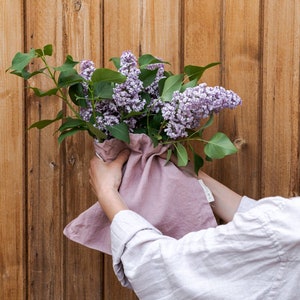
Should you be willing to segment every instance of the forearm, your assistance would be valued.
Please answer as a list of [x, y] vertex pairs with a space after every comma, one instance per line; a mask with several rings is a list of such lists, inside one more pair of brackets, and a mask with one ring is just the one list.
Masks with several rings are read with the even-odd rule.
[[199, 179], [202, 179], [206, 186], [210, 189], [214, 196], [215, 201], [212, 205], [212, 208], [215, 214], [223, 220], [223, 221], [228, 222], [232, 220], [241, 202], [242, 196], [229, 189], [229, 188], [222, 184], [205, 173], [201, 171], [198, 174]]
[[113, 190], [108, 190], [104, 191], [99, 195], [98, 196], [98, 201], [104, 212], [107, 216], [110, 221], [111, 222], [116, 214], [122, 210], [124, 210], [128, 209], [127, 205], [125, 204], [120, 195], [118, 191], [111, 189]]

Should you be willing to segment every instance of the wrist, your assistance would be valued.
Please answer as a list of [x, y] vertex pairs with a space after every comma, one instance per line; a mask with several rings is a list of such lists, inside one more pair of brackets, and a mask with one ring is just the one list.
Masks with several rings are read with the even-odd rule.
[[121, 197], [117, 189], [112, 188], [110, 189], [106, 189], [102, 191], [100, 195], [98, 195], [98, 201], [100, 205], [110, 221], [112, 221], [113, 218], [119, 211], [128, 209], [127, 205], [125, 203]]

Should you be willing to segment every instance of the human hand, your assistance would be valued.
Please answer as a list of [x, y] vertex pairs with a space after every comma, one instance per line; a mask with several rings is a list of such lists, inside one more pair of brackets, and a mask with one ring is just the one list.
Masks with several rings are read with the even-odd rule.
[[101, 158], [96, 156], [91, 159], [90, 164], [89, 172], [90, 178], [90, 183], [94, 192], [95, 193], [102, 208], [111, 221], [113, 217], [119, 210], [127, 209], [118, 192], [119, 187], [121, 183], [122, 177], [122, 168], [124, 164], [128, 159], [130, 152], [127, 148], [119, 153], [116, 159], [110, 162], [104, 162]]

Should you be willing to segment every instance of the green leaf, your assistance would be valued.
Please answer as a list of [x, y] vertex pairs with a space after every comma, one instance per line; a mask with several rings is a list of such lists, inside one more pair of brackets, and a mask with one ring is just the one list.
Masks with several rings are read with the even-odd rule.
[[56, 94], [59, 89], [57, 88], [53, 88], [49, 90], [45, 91], [43, 91], [37, 88], [33, 87], [28, 87], [33, 90], [35, 95], [39, 97], [43, 97], [48, 96], [56, 95]]
[[148, 128], [147, 129], [146, 134], [148, 134], [152, 141], [154, 147], [156, 147], [159, 143], [160, 139], [161, 141], [161, 137], [158, 133], [158, 130], [155, 128], [150, 127]]
[[138, 60], [138, 65], [139, 63], [140, 68], [144, 68], [148, 66], [149, 64], [153, 64], [160, 63], [168, 64], [170, 63], [161, 60], [157, 58], [150, 54], [145, 54], [141, 56], [140, 56]]
[[53, 68], [57, 71], [58, 71], [62, 72], [67, 71], [74, 68], [74, 66], [76, 66], [79, 62], [73, 60], [72, 56], [68, 55], [65, 60], [64, 64], [59, 67], [57, 67]]
[[117, 69], [121, 68], [120, 67], [120, 57], [113, 57], [108, 61], [112, 61], [114, 65], [116, 68]]
[[42, 129], [51, 124], [63, 118], [63, 111], [60, 111], [57, 115], [55, 119], [50, 120], [48, 119], [39, 121], [32, 124], [28, 129], [35, 128]]
[[203, 166], [204, 162], [203, 158], [195, 152], [193, 152], [194, 164], [194, 171], [197, 175], [199, 171], [202, 166]]
[[214, 116], [215, 115], [211, 114], [206, 122], [207, 123], [205, 123], [195, 132], [201, 137], [203, 133], [204, 130], [212, 125], [214, 120]]
[[67, 129], [78, 128], [85, 128], [85, 124], [86, 122], [84, 120], [71, 118], [72, 117], [68, 117], [64, 123], [60, 126], [58, 130], [61, 132], [63, 132], [67, 130]]
[[176, 151], [177, 160], [177, 164], [179, 167], [186, 166], [188, 162], [188, 154], [186, 148], [180, 143], [178, 142], [174, 144]]
[[166, 164], [170, 161], [172, 154], [173, 153], [172, 149], [169, 148], [167, 151]]
[[113, 91], [113, 87], [111, 83], [109, 82], [104, 81], [100, 81], [98, 82], [94, 82], [92, 86], [93, 97], [95, 98], [108, 99], [112, 99]]
[[12, 60], [12, 64], [6, 71], [10, 70], [11, 72], [12, 73], [18, 76], [23, 77], [24, 73], [23, 71], [24, 69], [30, 62], [35, 56], [35, 50], [33, 49], [31, 49], [29, 53], [23, 53], [19, 52], [15, 54], [14, 58]]
[[93, 74], [91, 80], [94, 82], [106, 81], [111, 82], [118, 83], [122, 83], [126, 81], [126, 76], [117, 71], [112, 70], [104, 68], [100, 68], [102, 69], [96, 69]]
[[35, 53], [36, 57], [40, 57], [39, 58], [44, 56], [44, 53], [42, 49], [35, 49]]
[[229, 155], [233, 154], [237, 152], [237, 149], [230, 140], [224, 133], [218, 132], [212, 137], [204, 147], [204, 151], [207, 156], [212, 159], [220, 159], [228, 155]]
[[59, 141], [60, 143], [67, 137], [74, 134], [79, 131], [87, 130], [90, 135], [94, 138], [96, 138], [100, 141], [104, 141], [107, 137], [102, 131], [94, 127], [92, 124], [81, 119], [75, 119], [70, 117], [66, 119], [66, 121], [60, 126], [59, 131], [62, 133], [59, 137]]
[[49, 45], [45, 45], [43, 49], [43, 52], [45, 56], [52, 56], [53, 50], [53, 48], [51, 44], [47, 44]]
[[71, 136], [80, 131], [85, 130], [82, 128], [75, 128], [73, 129], [71, 129], [63, 132], [63, 134], [62, 132], [58, 138], [58, 141], [60, 145], [62, 142], [66, 137]]
[[195, 80], [198, 82], [198, 81], [202, 76], [205, 70], [221, 63], [217, 62], [214, 62], [214, 63], [209, 64], [203, 67], [199, 66], [189, 65], [184, 67], [184, 73], [189, 77], [190, 81]]
[[45, 68], [40, 68], [42, 69], [32, 72], [33, 73], [28, 72], [24, 69], [22, 73], [22, 77], [26, 80], [27, 80], [32, 77], [38, 74], [41, 74], [45, 72], [43, 71], [47, 69]]
[[107, 128], [113, 137], [114, 137], [118, 139], [127, 143], [130, 143], [130, 140], [128, 126], [124, 123], [120, 123], [113, 126], [107, 126]]
[[164, 85], [161, 97], [163, 101], [170, 101], [172, 98], [174, 92], [181, 89], [183, 77], [183, 74], [178, 74], [180, 75], [173, 75], [167, 78], [164, 84]]
[[86, 127], [90, 135], [97, 138], [99, 142], [100, 142], [106, 139], [107, 137], [105, 133], [99, 129], [93, 126], [91, 123], [87, 122], [86, 123]]
[[69, 70], [62, 71], [59, 76], [58, 81], [58, 86], [59, 88], [71, 86], [71, 85], [82, 82], [84, 81], [83, 77], [79, 75], [75, 69], [67, 69]]
[[161, 79], [160, 80], [158, 83], [159, 95], [162, 95], [163, 89], [164, 89], [165, 81], [168, 79], [165, 77]]
[[156, 70], [152, 70], [142, 69], [140, 75], [139, 74], [139, 79], [143, 82], [143, 86], [146, 87], [150, 85], [155, 79], [157, 74], [157, 68]]
[[195, 79], [193, 80], [192, 80], [183, 85], [182, 86], [180, 92], [184, 92], [186, 89], [191, 87], [192, 88], [196, 86], [197, 84], [197, 80]]
[[80, 83], [78, 83], [71, 86], [70, 87], [68, 91], [69, 93], [70, 98], [75, 105], [82, 107], [87, 107], [87, 105], [84, 93], [82, 84]]

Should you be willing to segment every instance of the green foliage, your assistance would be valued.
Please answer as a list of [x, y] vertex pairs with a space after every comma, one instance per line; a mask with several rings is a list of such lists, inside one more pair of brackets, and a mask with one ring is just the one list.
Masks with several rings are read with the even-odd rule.
[[[58, 66], [51, 66], [47, 59], [53, 55], [52, 45], [46, 45], [40, 49], [32, 49], [27, 53], [16, 52], [11, 65], [7, 71], [28, 81], [28, 87], [38, 97], [42, 98], [54, 96], [64, 102], [70, 113], [66, 117], [61, 110], [54, 119], [41, 120], [32, 124], [29, 128], [42, 129], [56, 122], [62, 122], [57, 131], [59, 135], [58, 140], [60, 144], [65, 138], [73, 135], [80, 131], [86, 131], [100, 142], [108, 138], [105, 133], [94, 126], [97, 115], [94, 109], [91, 120], [87, 123], [78, 112], [78, 108], [86, 108], [88, 100], [94, 108], [97, 102], [106, 99], [112, 99], [115, 84], [126, 82], [126, 76], [117, 71], [120, 67], [120, 57], [110, 58], [117, 70], [103, 68], [96, 69], [93, 73], [91, 80], [87, 81], [77, 72], [76, 68], [79, 62], [74, 60], [71, 55], [67, 55], [64, 63]], [[171, 159], [172, 154], [176, 156], [178, 166], [186, 166], [189, 160], [187, 148], [191, 150], [194, 160], [196, 174], [203, 165], [204, 159], [194, 149], [191, 144], [192, 141], [204, 143], [204, 152], [206, 160], [219, 159], [236, 152], [236, 148], [224, 133], [216, 133], [209, 141], [202, 138], [203, 131], [213, 124], [213, 114], [205, 123], [196, 130], [190, 131], [188, 137], [176, 140], [170, 140], [163, 131], [165, 123], [160, 112], [156, 114], [145, 111], [142, 112], [133, 112], [123, 116], [123, 122], [134, 116], [146, 115], [145, 119], [141, 120], [140, 126], [134, 133], [144, 133], [150, 136], [155, 147], [160, 143], [170, 146], [167, 153], [167, 162]], [[160, 98], [165, 102], [171, 101], [174, 91], [183, 91], [189, 87], [196, 87], [204, 71], [220, 63], [212, 63], [203, 67], [190, 65], [184, 67], [184, 73], [175, 75], [165, 71], [164, 78], [160, 80], [159, 85]], [[148, 87], [156, 79], [157, 70], [147, 68], [151, 64], [169, 64], [160, 60], [150, 54], [145, 54], [139, 57], [138, 62], [141, 73], [139, 77], [144, 87]], [[106, 128], [112, 136], [127, 143], [130, 142], [128, 127], [125, 122], [112, 126]], [[44, 76], [45, 80], [52, 82], [52, 87], [47, 90], [41, 90], [38, 86], [30, 86], [31, 78], [38, 76]], [[38, 69], [29, 72], [32, 60], [41, 60], [35, 65], [42, 66]], [[151, 99], [148, 93], [143, 93], [143, 97], [149, 105]], [[84, 89], [83, 83], [87, 89], [87, 94]]]
[[162, 100], [166, 102], [171, 100], [174, 92], [181, 89], [184, 75], [182, 74], [180, 74], [176, 75], [172, 75], [165, 80], [164, 85], [161, 96]]
[[177, 164], [179, 167], [186, 166], [188, 162], [188, 154], [186, 148], [180, 142], [176, 142], [175, 144], [174, 142], [174, 146], [176, 150], [175, 155], [176, 153], [177, 160]]
[[187, 76], [188, 76], [190, 81], [192, 81], [196, 80], [197, 83], [202, 76], [205, 70], [207, 70], [207, 69], [217, 65], [220, 63], [216, 62], [216, 63], [212, 63], [205, 66], [204, 67], [198, 66], [189, 65], [184, 67], [184, 71]]
[[230, 140], [224, 133], [218, 132], [211, 138], [205, 146], [204, 149], [205, 154], [212, 159], [221, 159], [228, 155], [236, 153], [237, 151], [236, 147], [234, 146]]
[[126, 81], [126, 76], [120, 73], [119, 72], [104, 68], [100, 68], [102, 69], [96, 69], [92, 76], [91, 81], [94, 82], [107, 82], [122, 83]]

